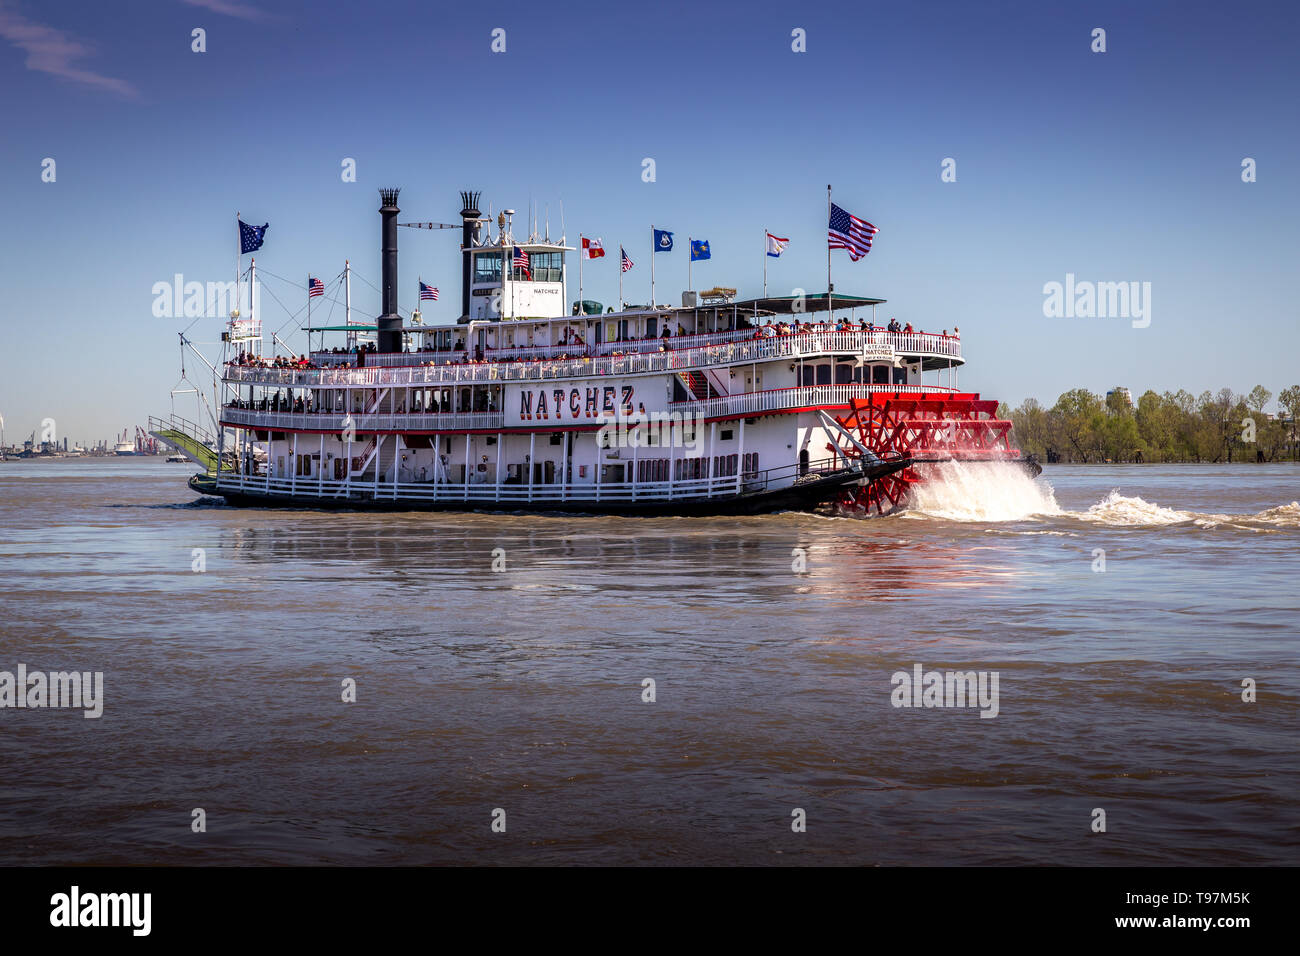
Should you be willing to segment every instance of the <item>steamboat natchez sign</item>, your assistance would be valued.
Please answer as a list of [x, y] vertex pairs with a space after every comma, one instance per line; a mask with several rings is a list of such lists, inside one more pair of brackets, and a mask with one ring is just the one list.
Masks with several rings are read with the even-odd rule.
[[592, 384], [576, 384], [564, 383], [508, 386], [504, 405], [507, 424], [535, 423], [540, 421], [556, 423], [597, 423], [601, 420], [643, 413], [666, 411], [667, 391], [642, 380], [638, 381], [613, 379]]

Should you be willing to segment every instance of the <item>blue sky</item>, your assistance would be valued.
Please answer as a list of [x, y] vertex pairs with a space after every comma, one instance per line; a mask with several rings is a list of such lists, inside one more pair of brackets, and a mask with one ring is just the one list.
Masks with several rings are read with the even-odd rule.
[[[926, 329], [961, 327], [968, 362], [961, 384], [1012, 403], [1032, 395], [1050, 404], [1066, 388], [1279, 389], [1300, 382], [1296, 273], [1298, 26], [1294, 5], [1277, 3], [822, 3], [434, 5], [423, 1], [336, 5], [244, 0], [40, 3], [0, 0], [4, 300], [0, 357], [0, 409], [11, 442], [51, 416], [74, 442], [101, 438], [167, 410], [179, 370], [176, 334], [189, 320], [154, 318], [152, 285], [182, 272], [188, 280], [228, 280], [234, 271], [235, 213], [271, 226], [258, 268], [303, 283], [308, 272], [330, 279], [349, 256], [358, 275], [379, 284], [377, 186], [401, 185], [403, 219], [455, 221], [460, 188], [479, 188], [496, 209], [549, 203], [553, 234], [563, 205], [567, 236], [600, 235], [611, 255], [584, 268], [586, 298], [616, 301], [620, 242], [638, 263], [625, 280], [629, 300], [647, 298], [649, 223], [711, 241], [713, 260], [697, 264], [694, 283], [761, 291], [763, 228], [793, 239], [786, 257], [770, 261], [769, 291], [825, 287], [825, 184], [840, 204], [881, 228], [871, 255], [856, 264], [835, 252], [836, 290], [888, 298], [883, 312]], [[1070, 273], [1082, 280], [1151, 282], [1151, 326], [1136, 330], [1127, 319], [1045, 319], [1042, 286]], [[402, 306], [413, 306], [417, 272], [443, 291], [425, 317], [448, 322], [459, 312], [457, 232], [400, 231]], [[672, 300], [686, 282], [685, 244], [657, 261], [659, 300]], [[359, 279], [352, 290], [358, 311], [378, 312], [378, 295]], [[264, 287], [297, 310], [306, 293], [270, 279]], [[263, 317], [270, 330], [289, 319], [267, 296]], [[190, 330], [198, 342], [217, 339], [218, 319]], [[357, 160], [357, 183], [341, 182], [342, 158]], [[207, 53], [191, 52], [192, 28], [206, 29]], [[1257, 160], [1258, 181], [1241, 182], [1242, 158]], [[943, 158], [956, 159], [957, 182], [940, 182]], [[506, 53], [491, 53], [491, 30], [506, 29]], [[1093, 28], [1106, 29], [1107, 52], [1091, 52]], [[792, 29], [806, 30], [807, 53], [791, 51]], [[655, 158], [657, 182], [642, 182], [642, 158]], [[56, 160], [57, 181], [41, 182], [43, 158]]]

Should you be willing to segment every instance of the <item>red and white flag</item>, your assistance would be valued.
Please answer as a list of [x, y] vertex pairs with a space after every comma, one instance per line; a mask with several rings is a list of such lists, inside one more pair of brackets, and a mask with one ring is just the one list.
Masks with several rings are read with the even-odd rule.
[[591, 259], [602, 257], [606, 254], [599, 238], [592, 239], [584, 237], [582, 240], [582, 254], [584, 258]]

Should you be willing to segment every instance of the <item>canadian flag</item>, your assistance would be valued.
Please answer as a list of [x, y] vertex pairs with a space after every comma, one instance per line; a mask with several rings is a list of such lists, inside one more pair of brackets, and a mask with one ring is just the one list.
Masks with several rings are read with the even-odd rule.
[[582, 253], [584, 258], [591, 259], [602, 257], [606, 254], [599, 238], [592, 239], [583, 237], [581, 241], [582, 243]]

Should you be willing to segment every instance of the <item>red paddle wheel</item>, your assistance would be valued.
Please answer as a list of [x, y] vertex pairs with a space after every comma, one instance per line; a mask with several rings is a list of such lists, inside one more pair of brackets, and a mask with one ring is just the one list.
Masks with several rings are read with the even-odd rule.
[[[912, 485], [925, 480], [925, 466], [944, 461], [1019, 461], [1020, 453], [1011, 443], [1011, 421], [996, 418], [997, 401], [981, 399], [977, 393], [873, 393], [869, 398], [852, 400], [848, 414], [836, 418], [840, 425], [872, 454], [885, 461], [909, 458], [914, 462], [906, 468], [845, 492], [838, 503], [843, 510], [864, 515], [874, 510], [879, 515], [903, 505]], [[830, 452], [852, 461], [861, 457], [861, 450], [848, 441], [827, 445]]]

